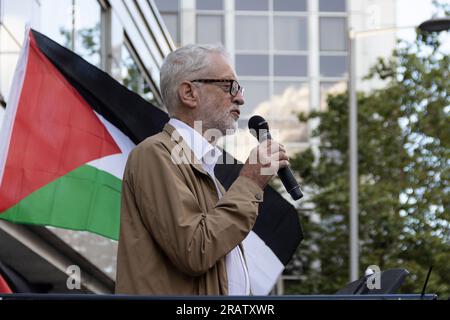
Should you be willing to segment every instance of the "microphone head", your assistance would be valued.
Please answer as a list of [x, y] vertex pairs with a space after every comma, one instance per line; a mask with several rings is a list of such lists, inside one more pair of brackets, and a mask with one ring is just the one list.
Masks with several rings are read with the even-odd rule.
[[250, 130], [255, 130], [257, 131], [262, 129], [265, 130], [269, 130], [269, 128], [268, 124], [264, 118], [258, 115], [254, 115], [256, 116], [253, 116], [249, 119], [248, 126]]
[[267, 121], [262, 117], [258, 115], [257, 115], [250, 117], [248, 124], [249, 129], [251, 134], [256, 137], [258, 141], [262, 141], [268, 138], [270, 139], [269, 127]]

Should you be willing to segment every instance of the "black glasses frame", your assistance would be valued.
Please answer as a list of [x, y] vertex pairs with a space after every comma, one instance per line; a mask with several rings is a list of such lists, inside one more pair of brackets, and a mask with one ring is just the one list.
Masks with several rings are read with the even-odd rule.
[[193, 82], [197, 82], [214, 84], [215, 83], [229, 83], [230, 85], [229, 93], [234, 97], [235, 97], [240, 91], [242, 95], [244, 92], [244, 88], [239, 84], [237, 80], [227, 79], [198, 79], [190, 81]]

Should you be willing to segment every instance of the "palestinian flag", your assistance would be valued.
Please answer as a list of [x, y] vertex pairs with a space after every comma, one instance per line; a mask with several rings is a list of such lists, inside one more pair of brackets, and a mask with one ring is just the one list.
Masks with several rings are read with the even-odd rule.
[[[132, 148], [146, 138], [161, 131], [168, 119], [168, 115], [119, 83], [101, 70], [91, 65], [77, 55], [34, 30], [28, 30], [13, 82], [0, 138], [0, 218], [11, 222], [53, 226], [68, 229], [90, 231], [117, 241], [119, 232], [121, 181], [128, 155]], [[268, 187], [253, 231], [244, 242], [252, 284], [254, 294], [267, 294], [292, 256], [303, 237], [296, 210], [274, 190]], [[216, 166], [217, 176], [227, 189], [239, 173], [241, 163]]]
[[121, 181], [128, 154], [135, 144], [147, 137], [160, 131], [167, 120], [167, 115], [121, 85], [105, 73], [89, 64], [78, 56], [34, 30], [30, 30], [24, 44], [15, 75], [0, 137], [0, 218], [14, 222], [53, 226], [77, 230], [87, 230], [114, 239], [118, 239], [120, 215], [120, 203]]

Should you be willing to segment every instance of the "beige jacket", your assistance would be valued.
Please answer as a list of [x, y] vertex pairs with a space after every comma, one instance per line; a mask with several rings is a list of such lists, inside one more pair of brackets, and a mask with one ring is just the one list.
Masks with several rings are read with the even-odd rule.
[[[116, 293], [126, 294], [173, 295], [226, 295], [228, 291], [225, 258], [226, 254], [239, 245], [251, 230], [256, 220], [259, 204], [263, 198], [263, 191], [256, 183], [245, 177], [238, 177], [227, 192], [222, 188], [223, 197], [219, 200], [214, 183], [198, 161], [194, 161], [193, 153], [185, 144], [172, 126], [167, 124], [162, 132], [143, 141], [130, 154], [125, 170], [122, 189], [121, 222], [117, 264]], [[184, 164], [174, 164], [171, 157], [175, 154], [184, 160]], [[170, 139], [174, 130], [177, 139]]]

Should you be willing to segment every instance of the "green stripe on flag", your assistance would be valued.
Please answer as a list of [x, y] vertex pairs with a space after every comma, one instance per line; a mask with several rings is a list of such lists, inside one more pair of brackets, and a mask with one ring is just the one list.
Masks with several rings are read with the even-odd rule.
[[88, 165], [84, 165], [70, 172], [29, 195], [14, 206], [0, 214], [0, 218], [13, 222], [52, 226], [75, 230], [89, 231], [116, 240], [118, 240], [120, 219], [120, 198], [122, 181], [109, 173]]

